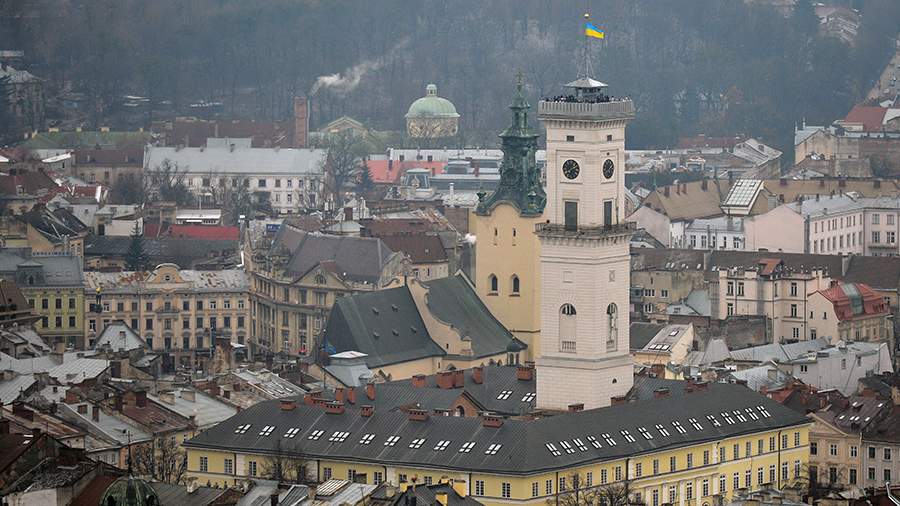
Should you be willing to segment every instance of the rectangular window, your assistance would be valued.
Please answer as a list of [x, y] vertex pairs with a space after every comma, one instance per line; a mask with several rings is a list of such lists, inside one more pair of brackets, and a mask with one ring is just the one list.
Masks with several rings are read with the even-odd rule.
[[837, 456], [838, 454], [838, 445], [833, 443], [829, 445], [829, 455], [832, 456]]
[[233, 474], [234, 469], [233, 468], [233, 460], [229, 458], [225, 458], [224, 461], [224, 473], [229, 475]]
[[798, 290], [798, 284], [795, 282], [791, 282], [790, 285], [790, 296], [797, 296]]
[[693, 466], [693, 455], [692, 453], [688, 453], [686, 457], [686, 468], [690, 470]]
[[475, 483], [475, 495], [478, 496], [484, 496], [484, 481], [482, 480], [476, 480]]
[[578, 218], [578, 203], [573, 201], [565, 201], [564, 206], [564, 226], [566, 231], [573, 231], [577, 230]]
[[642, 463], [639, 462], [635, 464], [635, 477], [639, 479], [642, 475]]
[[883, 460], [888, 461], [892, 460], [891, 448], [884, 448], [883, 451]]
[[849, 470], [849, 476], [848, 474], [849, 483], [853, 485], [857, 484], [857, 470], [852, 468], [850, 469]]
[[537, 482], [532, 482], [532, 497], [538, 497], [539, 493], [539, 483]]
[[152, 330], [153, 328], [153, 319], [151, 318], [147, 318], [145, 321], [145, 330]]
[[858, 457], [858, 447], [854, 445], [851, 445], [849, 449], [850, 456], [854, 458]]
[[[328, 467], [324, 467], [323, 470], [323, 480], [326, 481], [330, 480], [332, 477], [332, 468]], [[398, 478], [401, 482], [405, 482], [405, 475], [400, 474]]]
[[744, 283], [742, 282], [738, 282], [737, 285], [737, 296], [744, 296]]
[[248, 470], [247, 472], [249, 475], [254, 477], [257, 476], [257, 463], [254, 461], [249, 461], [248, 464]]
[[675, 472], [676, 470], [676, 459], [675, 455], [670, 457], [669, 468], [670, 472]]
[[552, 493], [552, 480], [546, 480], [545, 483], [545, 495], [551, 495]]
[[202, 455], [199, 459], [199, 471], [202, 472], [208, 472], [208, 457]]
[[504, 498], [510, 498], [511, 496], [511, 484], [508, 482], [503, 482], [501, 485], [501, 496]]

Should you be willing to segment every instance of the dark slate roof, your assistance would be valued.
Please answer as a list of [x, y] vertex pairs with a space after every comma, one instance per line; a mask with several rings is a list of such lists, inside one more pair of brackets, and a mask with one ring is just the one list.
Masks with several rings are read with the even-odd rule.
[[662, 328], [663, 328], [667, 325], [661, 324], [657, 324], [646, 322], [632, 322], [630, 325], [630, 350], [640, 350], [644, 348]]
[[396, 410], [406, 407], [417, 407], [431, 411], [438, 410], [452, 410], [460, 396], [465, 395], [482, 410], [505, 415], [521, 415], [534, 409], [535, 379], [528, 381], [518, 380], [516, 367], [504, 366], [485, 366], [482, 370], [483, 380], [481, 384], [474, 383], [472, 369], [464, 369], [464, 387], [444, 389], [438, 387], [436, 375], [426, 376], [426, 387], [414, 387], [411, 378], [375, 384], [375, 400], [368, 400], [365, 386], [356, 387], [356, 404], [371, 404], [378, 410]]
[[52, 210], [43, 207], [37, 208], [19, 215], [19, 219], [30, 225], [49, 240], [55, 243], [61, 243], [66, 236], [77, 236], [87, 231], [87, 227], [69, 211], [63, 208], [59, 208]]
[[[189, 269], [197, 262], [210, 258], [234, 254], [238, 248], [238, 242], [231, 240], [199, 239], [186, 240], [181, 238], [145, 238], [143, 242], [144, 250], [148, 255], [153, 263], [173, 263], [184, 269]], [[131, 240], [129, 236], [92, 236], [85, 238], [84, 252], [86, 256], [125, 257]]]
[[[336, 352], [357, 351], [367, 354], [366, 365], [373, 368], [429, 357], [447, 355], [445, 351], [431, 338], [408, 287], [401, 287], [358, 294], [338, 299], [331, 312], [325, 332], [327, 342]], [[493, 316], [462, 275], [425, 282], [429, 291], [426, 297], [427, 306], [438, 320], [452, 324], [462, 335], [470, 338], [474, 357], [485, 357], [505, 352], [511, 343], [523, 346]]]
[[[493, 315], [481, 300], [463, 275], [456, 275], [450, 277], [433, 280], [424, 284], [430, 289], [425, 299], [433, 315], [442, 321], [452, 324], [461, 334], [470, 336], [472, 340], [472, 349], [475, 357], [482, 357], [504, 352], [514, 337]], [[522, 343], [521, 348], [526, 348]]]
[[337, 299], [330, 314], [325, 332], [326, 346], [334, 347], [336, 352], [357, 351], [367, 354], [366, 364], [372, 368], [434, 356], [441, 356], [444, 352], [430, 337], [408, 288], [402, 287], [363, 293]]
[[[328, 413], [320, 407], [299, 405], [293, 410], [282, 410], [278, 401], [262, 401], [184, 443], [184, 447], [226, 449], [232, 452], [273, 453], [277, 449], [302, 458], [326, 458], [383, 464], [420, 466], [497, 474], [525, 475], [546, 472], [728, 438], [810, 423], [806, 417], [740, 385], [711, 384], [706, 389], [687, 394], [529, 420], [505, 419], [500, 427], [485, 427], [479, 417], [430, 416], [426, 421], [410, 421], [405, 413], [377, 411], [367, 418], [352, 406], [341, 414]], [[733, 424], [722, 422], [719, 413], [728, 410], [755, 414]], [[442, 440], [451, 441], [445, 451], [434, 451], [435, 444]], [[425, 443], [418, 449], [409, 448], [410, 441], [424, 437]], [[331, 440], [335, 432], [350, 432], [344, 441]], [[289, 428], [301, 429], [295, 438], [284, 437]], [[648, 440], [641, 436], [638, 427], [645, 427], [653, 437]], [[270, 436], [259, 435], [264, 426], [275, 426]], [[465, 442], [474, 442], [471, 451], [461, 453], [460, 449]], [[365, 434], [375, 434], [370, 444], [359, 443]], [[713, 415], [721, 422], [718, 428], [707, 420], [707, 415]], [[669, 436], [663, 435], [654, 427], [658, 423], [666, 427]], [[485, 453], [491, 444], [501, 445], [493, 455]], [[393, 446], [384, 444], [390, 436], [400, 436]], [[629, 443], [621, 433], [627, 429], [635, 440]], [[576, 450], [567, 453], [560, 444], [564, 441]], [[552, 454], [546, 444], [551, 444], [561, 452], [558, 456]], [[686, 429], [684, 434], [674, 429], [673, 420]], [[610, 434], [616, 445], [606, 443], [603, 433]], [[694, 428], [689, 418], [696, 418], [701, 429]], [[589, 443], [588, 436], [596, 438], [599, 448]], [[576, 437], [584, 444], [584, 450], [577, 449]], [[251, 426], [242, 433], [238, 428], [246, 424]], [[321, 437], [315, 438], [314, 431], [323, 431]]]
[[162, 506], [175, 505], [181, 505], [204, 506], [212, 503], [224, 493], [224, 490], [217, 488], [199, 486], [192, 493], [188, 493], [186, 486], [159, 482], [150, 482], [149, 484], [157, 495]]
[[344, 279], [360, 282], [377, 283], [381, 277], [383, 269], [395, 254], [380, 239], [329, 235], [308, 232], [296, 229], [290, 226], [281, 227], [273, 244], [273, 249], [283, 247], [292, 255], [287, 265], [287, 271], [294, 275], [304, 275], [322, 262], [334, 263], [335, 271]]
[[[453, 488], [450, 484], [442, 483], [443, 484], [425, 485], [421, 485], [407, 488], [404, 492], [395, 496], [391, 504], [398, 506], [405, 506], [410, 504], [414, 504], [424, 506], [438, 505], [442, 504], [437, 500], [436, 495], [440, 493], [447, 493], [447, 506], [479, 506], [483, 504], [469, 496], [460, 496]], [[409, 502], [412, 497], [416, 499], [415, 503]]]
[[645, 376], [634, 376], [634, 385], [628, 396], [632, 400], [640, 401], [649, 400], [655, 398], [657, 391], [664, 389], [668, 391], [668, 395], [672, 397], [678, 397], [686, 394], [689, 383], [684, 381]]
[[448, 261], [441, 239], [435, 234], [405, 234], [383, 235], [379, 236], [382, 241], [392, 250], [401, 252], [409, 256], [412, 263], [418, 264], [423, 263], [439, 263]]

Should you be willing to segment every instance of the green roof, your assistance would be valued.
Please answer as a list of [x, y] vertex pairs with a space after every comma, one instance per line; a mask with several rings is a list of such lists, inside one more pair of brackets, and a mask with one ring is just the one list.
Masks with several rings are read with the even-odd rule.
[[144, 131], [110, 131], [106, 132], [100, 131], [82, 131], [78, 132], [67, 131], [63, 132], [42, 132], [21, 143], [21, 147], [29, 149], [93, 149], [99, 146], [103, 149], [128, 147], [135, 146], [141, 147], [149, 142], [151, 138], [150, 132]]
[[433, 84], [429, 84], [426, 88], [426, 95], [418, 99], [411, 104], [406, 115], [407, 118], [458, 118], [459, 116], [453, 103], [446, 99], [437, 96], [437, 87]]

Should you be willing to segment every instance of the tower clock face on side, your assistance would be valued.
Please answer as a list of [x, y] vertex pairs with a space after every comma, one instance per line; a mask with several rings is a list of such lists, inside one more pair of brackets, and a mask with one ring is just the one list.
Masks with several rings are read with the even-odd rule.
[[580, 172], [580, 166], [575, 160], [569, 159], [564, 162], [562, 166], [562, 170], [563, 174], [567, 179], [572, 180], [576, 179]]
[[607, 159], [603, 166], [603, 174], [606, 179], [612, 178], [614, 174], [615, 168], [614, 162], [610, 159]]

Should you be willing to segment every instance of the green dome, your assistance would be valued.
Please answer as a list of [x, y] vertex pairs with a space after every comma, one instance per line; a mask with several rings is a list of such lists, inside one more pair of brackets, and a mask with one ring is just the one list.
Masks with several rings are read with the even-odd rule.
[[151, 486], [143, 480], [130, 476], [119, 478], [108, 487], [101, 498], [100, 506], [160, 506], [160, 501], [157, 495]]
[[418, 99], [411, 104], [405, 118], [458, 118], [459, 116], [453, 103], [446, 99], [437, 96], [437, 87], [433, 84], [429, 84], [426, 88], [426, 95]]

